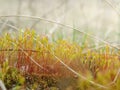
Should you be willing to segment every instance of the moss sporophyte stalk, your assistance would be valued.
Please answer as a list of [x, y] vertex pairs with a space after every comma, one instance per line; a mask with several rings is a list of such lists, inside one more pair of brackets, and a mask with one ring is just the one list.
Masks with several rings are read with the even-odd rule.
[[[117, 77], [117, 73], [120, 65], [120, 61], [119, 55], [115, 50], [111, 48], [107, 45], [101, 49], [96, 50], [87, 50], [89, 48], [84, 42], [85, 47], [81, 46], [74, 42], [70, 42], [66, 40], [60, 39], [59, 39], [55, 41], [49, 41], [49, 37], [41, 35], [37, 35], [35, 31], [33, 30], [26, 30], [23, 32], [21, 31], [15, 34], [17, 35], [13, 37], [11, 34], [7, 33], [0, 37], [0, 79], [4, 82], [7, 89], [18, 88], [20, 88], [17, 90], [23, 89], [30, 88], [28, 89], [39, 90], [47, 89], [54, 90], [67, 90], [67, 88], [71, 87], [72, 89], [70, 90], [101, 90], [101, 88], [106, 90], [106, 88], [103, 88], [99, 85], [102, 85], [106, 87], [109, 87], [110, 90], [114, 89], [115, 90], [119, 90], [120, 79], [119, 74]], [[115, 81], [112, 85], [109, 83], [113, 83], [111, 82]], [[85, 49], [87, 52], [83, 53]], [[82, 79], [80, 75], [84, 76]], [[68, 82], [65, 81], [67, 80]]]

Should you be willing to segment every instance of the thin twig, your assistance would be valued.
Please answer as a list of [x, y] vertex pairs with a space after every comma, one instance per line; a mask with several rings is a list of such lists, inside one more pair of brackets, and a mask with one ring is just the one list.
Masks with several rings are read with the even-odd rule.
[[2, 31], [6, 25], [8, 21], [7, 19], [2, 25], [0, 28], [0, 34]]
[[13, 25], [2, 22], [0, 22], [1, 23], [3, 23], [12, 28], [16, 30], [19, 29], [14, 26]]
[[0, 82], [0, 89], [5, 90], [7, 90], [3, 82], [2, 81], [1, 79]]
[[[88, 80], [88, 79], [77, 72], [75, 71], [67, 65], [59, 58], [55, 55], [53, 51], [52, 52], [45, 47], [39, 40], [38, 43], [47, 49], [55, 58], [69, 70], [78, 76], [82, 78], [82, 79], [87, 81], [94, 85], [95, 85], [102, 88], [109, 88], [107, 87], [102, 85], [94, 82], [90, 80]], [[46, 70], [47, 71], [45, 68], [35, 61], [32, 57], [27, 54], [29, 53], [26, 53], [21, 47], [20, 49], [26, 56], [30, 56], [29, 57], [33, 63], [34, 63], [42, 69]], [[13, 42], [12, 43], [13, 45], [17, 45]], [[38, 39], [34, 38], [35, 41], [38, 41], [36, 40]], [[19, 30], [18, 29], [18, 31], [19, 31]]]
[[58, 24], [62, 26], [73, 30], [73, 29], [80, 32], [81, 33], [86, 35], [92, 38], [97, 41], [99, 41], [110, 46], [111, 47], [116, 48], [114, 49], [120, 50], [120, 48], [111, 44], [108, 42], [99, 38], [94, 35], [92, 35], [83, 31], [82, 31], [78, 29], [76, 29], [69, 25], [65, 25], [61, 23], [57, 23], [59, 22], [49, 20], [35, 16], [21, 15], [3, 15], [5, 16], [0, 16], [0, 18], [5, 17], [21, 17], [34, 19], [38, 19], [49, 22], [56, 24]]
[[[46, 46], [44, 46], [39, 40], [38, 43], [47, 49], [58, 61], [62, 64], [69, 70], [73, 73], [78, 76], [84, 80], [85, 80], [91, 83], [92, 84], [102, 88], [106, 88], [107, 90], [108, 87], [102, 85], [94, 82], [90, 80], [89, 80], [85, 77], [77, 72], [71, 68], [66, 64], [58, 57], [55, 55], [53, 51], [48, 50]], [[37, 40], [37, 39], [34, 38], [34, 40], [38, 41]]]
[[111, 83], [107, 84], [110, 85], [115, 84], [115, 83], [117, 80], [120, 74], [120, 68], [119, 68], [117, 73], [114, 79]]
[[[22, 51], [19, 49], [0, 49], [0, 51]], [[38, 52], [40, 51], [34, 50], [26, 49], [22, 49], [25, 51]]]
[[[108, 87], [104, 86], [97, 83], [96, 83], [87, 79], [86, 77], [83, 76], [75, 71], [63, 62], [62, 62], [62, 60], [60, 59], [56, 55], [54, 55], [54, 53], [52, 53], [53, 55], [57, 60], [60, 61], [60, 63], [61, 63], [68, 69], [72, 72], [77, 75], [84, 79], [84, 80], [89, 81], [90, 83], [94, 84], [94, 85], [99, 86], [99, 87], [108, 88]], [[63, 25], [63, 26], [68, 27], [71, 29], [71, 26], [70, 27], [62, 24], [59, 25]], [[53, 23], [57, 23], [53, 21], [49, 21]], [[31, 18], [36, 19], [34, 17]], [[49, 20], [47, 20], [48, 22]], [[84, 34], [86, 34], [85, 32]], [[78, 31], [77, 29], [76, 29]], [[9, 17], [9, 16], [8, 16]], [[46, 21], [46, 20], [45, 21]], [[59, 23], [58, 24], [59, 24]], [[81, 31], [80, 32], [81, 32]], [[93, 36], [92, 36], [93, 37]], [[100, 40], [101, 41], [101, 40]], [[107, 42], [108, 43], [108, 42]]]
[[[120, 11], [108, 0], [104, 0], [107, 4], [113, 8], [113, 11], [114, 9], [119, 16], [120, 16]], [[119, 68], [117, 73], [113, 81], [114, 82], [112, 82], [108, 85], [114, 84], [117, 80], [120, 73], [120, 68]]]
[[[47, 34], [48, 38], [52, 36], [51, 35], [55, 32], [56, 29], [57, 31], [58, 25], [59, 24], [54, 24], [56, 25], [52, 28], [51, 28], [49, 33]], [[57, 22], [59, 23], [63, 20], [64, 16], [63, 14], [60, 18], [58, 18]]]
[[[30, 56], [28, 56], [30, 55], [21, 48], [20, 49], [24, 54], [30, 58], [33, 63], [34, 63], [42, 69], [48, 71], [47, 69], [46, 69], [38, 63]], [[12, 44], [16, 46], [16, 45], [18, 45], [13, 42], [11, 42]]]
[[115, 10], [118, 15], [120, 16], [120, 11], [108, 0], [102, 0], [104, 1], [110, 6], [114, 9], [112, 10]]

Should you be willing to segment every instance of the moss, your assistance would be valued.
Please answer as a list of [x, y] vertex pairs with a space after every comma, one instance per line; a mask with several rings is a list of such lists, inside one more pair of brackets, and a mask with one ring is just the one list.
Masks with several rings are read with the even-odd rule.
[[56, 79], [54, 77], [46, 75], [38, 75], [34, 74], [30, 75], [31, 74], [27, 74], [25, 75], [26, 81], [26, 86], [27, 88], [37, 90], [35, 89], [39, 90], [43, 90], [49, 88], [54, 88], [52, 87], [57, 88], [57, 84], [56, 86], [57, 82]]
[[3, 78], [3, 80], [5, 84], [5, 85], [8, 89], [18, 86], [22, 86], [24, 84], [25, 80], [24, 78], [16, 68], [10, 67], [5, 74]]
[[[71, 89], [74, 87], [75, 90], [74, 83], [72, 77], [74, 77], [74, 73], [67, 69], [64, 64], [71, 68], [82, 75], [86, 77], [92, 77], [92, 81], [96, 81], [97, 83], [106, 84], [113, 81], [117, 72], [117, 70], [120, 66], [119, 55], [116, 50], [112, 49], [107, 45], [104, 47], [100, 49], [94, 50], [91, 51], [86, 43], [83, 43], [83, 46], [81, 46], [74, 42], [74, 43], [68, 42], [70, 41], [60, 39], [55, 42], [49, 42], [49, 39], [45, 36], [38, 36], [33, 29], [31, 32], [30, 30], [25, 30], [27, 31], [21, 32], [21, 31], [15, 35], [13, 39], [9, 33], [5, 33], [4, 37], [0, 37], [0, 50], [1, 48], [0, 55], [0, 65], [2, 69], [0, 71], [0, 78], [3, 79], [3, 80], [5, 84], [8, 89], [13, 87], [16, 86], [26, 85], [25, 87], [29, 88], [30, 89], [36, 89], [41, 90], [49, 88], [53, 89], [57, 88], [61, 89], [61, 87], [63, 87], [62, 89]], [[90, 88], [96, 88], [88, 82], [81, 79], [78, 83], [78, 89], [85, 90], [89, 89]], [[118, 81], [114, 83], [117, 90], [119, 82], [119, 81]], [[59, 78], [59, 82], [58, 79], [53, 78], [55, 77]], [[62, 63], [58, 62], [61, 60], [63, 63]], [[3, 63], [6, 62], [7, 57], [7, 63]], [[102, 81], [104, 80], [105, 82]]]

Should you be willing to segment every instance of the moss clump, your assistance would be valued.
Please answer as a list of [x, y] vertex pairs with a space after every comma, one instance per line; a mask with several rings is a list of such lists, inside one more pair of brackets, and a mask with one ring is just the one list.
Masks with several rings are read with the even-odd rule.
[[25, 80], [24, 78], [16, 68], [12, 67], [10, 67], [5, 74], [3, 78], [3, 80], [5, 84], [5, 87], [6, 85], [7, 89], [10, 89], [17, 86], [22, 86], [24, 84]]
[[[27, 30], [23, 32], [19, 32], [13, 37], [8, 33], [0, 37], [0, 68], [1, 70], [0, 77], [4, 82], [7, 88], [10, 89], [17, 86], [21, 86], [24, 84], [25, 88], [27, 88], [35, 90], [54, 89], [63, 87], [62, 90], [66, 88], [66, 89], [71, 90], [76, 89], [72, 87], [73, 84], [67, 82], [71, 82], [74, 83], [72, 77], [76, 77], [79, 78], [77, 73], [77, 77], [75, 74], [72, 70], [87, 78], [88, 76], [88, 80], [94, 81], [99, 84], [106, 85], [112, 82], [116, 76], [116, 74], [120, 66], [120, 60], [119, 56], [120, 52], [116, 51], [116, 50], [111, 48], [107, 45], [104, 47], [96, 50], [91, 50], [86, 43], [82, 46], [74, 42], [74, 43], [68, 42], [70, 41], [59, 39], [61, 40], [56, 40], [56, 42], [50, 42], [48, 37], [46, 36], [39, 36], [33, 31]], [[85, 90], [94, 88], [93, 83], [91, 86], [90, 82], [87, 82], [87, 80], [82, 80], [80, 76], [80, 81], [79, 79], [78, 84], [79, 90]], [[115, 82], [114, 83], [115, 87], [117, 90], [119, 84], [119, 80]], [[53, 77], [56, 77], [60, 79], [56, 79]], [[7, 63], [5, 63], [5, 62], [7, 58]], [[68, 67], [72, 69], [65, 68]], [[65, 83], [64, 85], [62, 84]]]
[[35, 90], [41, 90], [55, 88], [53, 90], [56, 88], [57, 90], [57, 82], [55, 78], [51, 76], [47, 75], [38, 75], [34, 74], [30, 75], [31, 74], [27, 74], [25, 75], [26, 83], [26, 88], [32, 89]]

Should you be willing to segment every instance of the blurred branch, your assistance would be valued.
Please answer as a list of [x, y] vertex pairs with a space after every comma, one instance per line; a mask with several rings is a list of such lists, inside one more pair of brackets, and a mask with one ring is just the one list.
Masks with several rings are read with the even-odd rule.
[[2, 25], [0, 28], [0, 35], [1, 33], [5, 27], [8, 21], [7, 19]]
[[[23, 48], [20, 48], [20, 49], [24, 54], [30, 58], [30, 60], [40, 68], [46, 71], [49, 71], [46, 69], [37, 62], [36, 63], [36, 59], [35, 61], [31, 56], [30, 57], [28, 53], [23, 50]], [[17, 44], [12, 41], [11, 42], [12, 44], [16, 46]]]
[[119, 16], [120, 16], [120, 11], [108, 0], [104, 0], [107, 4], [113, 8], [113, 11], [114, 9]]
[[7, 90], [3, 82], [2, 81], [1, 79], [0, 82], [0, 89], [5, 90]]
[[[54, 27], [50, 29], [49, 33], [47, 34], [48, 38], [53, 34], [56, 29], [57, 31], [58, 25], [56, 23]], [[64, 16], [65, 15], [61, 16], [62, 17], [58, 18], [57, 22], [59, 23], [63, 20]]]
[[[113, 10], [117, 13], [120, 18], [120, 11], [114, 6], [116, 5], [112, 5], [114, 4], [108, 0], [104, 0]], [[118, 41], [119, 40], [119, 36], [115, 38], [117, 39], [116, 40]], [[118, 30], [118, 32], [119, 32], [119, 31]]]
[[5, 17], [22, 17], [26, 18], [37, 19], [45, 21], [52, 23], [57, 24], [64, 27], [74, 30], [78, 31], [83, 34], [88, 36], [93, 39], [97, 41], [99, 41], [110, 46], [110, 47], [114, 48], [118, 50], [120, 50], [120, 48], [112, 44], [111, 44], [108, 42], [95, 36], [95, 35], [90, 34], [80, 30], [81, 29], [76, 29], [69, 25], [65, 25], [61, 23], [59, 23], [55, 21], [53, 21], [39, 17], [35, 16], [19, 15], [3, 15], [5, 16], [0, 16], [0, 18]]
[[[0, 51], [22, 51], [19, 49], [0, 49]], [[28, 49], [22, 49], [25, 51], [38, 52], [40, 51]]]
[[[60, 8], [66, 4], [68, 2], [65, 1], [61, 3], [61, 4], [47, 12], [43, 15], [41, 16], [45, 18], [46, 16], [55, 11], [59, 9], [60, 11]], [[36, 20], [30, 28], [30, 29], [34, 29], [33, 28], [37, 23], [39, 23], [40, 20]]]
[[0, 22], [0, 23], [4, 24], [3, 23], [8, 26], [16, 30], [19, 29], [14, 26], [10, 24], [2, 22]]
[[[100, 88], [106, 88], [107, 90], [108, 87], [102, 85], [94, 82], [95, 81], [88, 80], [88, 79], [77, 72], [75, 71], [67, 65], [59, 58], [55, 55], [53, 51], [52, 52], [50, 51], [48, 51], [52, 53], [51, 54], [62, 64], [69, 70], [78, 76], [87, 81], [94, 85], [98, 86]], [[114, 79], [112, 83], [115, 82], [118, 77], [118, 76], [120, 72], [120, 68]], [[39, 66], [40, 65], [31, 58], [33, 57], [30, 57], [33, 62], [37, 65]], [[23, 51], [28, 57], [28, 54], [21, 48], [20, 47], [21, 51]], [[46, 46], [45, 46], [39, 41], [37, 42], [40, 44], [42, 44], [46, 49]], [[40, 68], [43, 68], [41, 65]], [[16, 30], [19, 31], [19, 30], [20, 29]], [[36, 38], [33, 39], [36, 40]], [[14, 42], [13, 44], [15, 44]], [[109, 83], [108, 85], [110, 85]], [[16, 28], [17, 28], [17, 27], [16, 26]]]
[[[54, 54], [54, 51], [51, 51], [39, 41], [38, 42], [38, 43], [47, 49], [51, 54], [52, 55], [65, 67], [70, 71], [79, 77], [86, 81], [87, 81], [92, 84], [99, 87], [99, 88], [103, 88], [107, 89], [109, 88], [105, 86], [97, 83], [88, 79], [84, 76], [81, 74], [77, 72], [73, 69], [63, 62], [63, 60], [62, 60]], [[35, 38], [35, 40], [36, 40], [36, 39]]]
[[119, 68], [115, 77], [113, 81], [109, 84], [107, 85], [110, 85], [115, 84], [115, 83], [117, 80], [120, 74], [120, 68]]
[[[58, 25], [59, 24], [55, 24], [53, 28], [51, 28], [49, 33], [47, 34], [48, 38], [52, 36], [51, 35], [55, 32], [56, 29], [57, 31]], [[67, 13], [72, 9], [67, 10], [67, 8], [64, 13], [61, 17], [58, 18], [56, 22], [59, 23], [61, 23], [64, 18], [65, 15], [63, 15]]]

